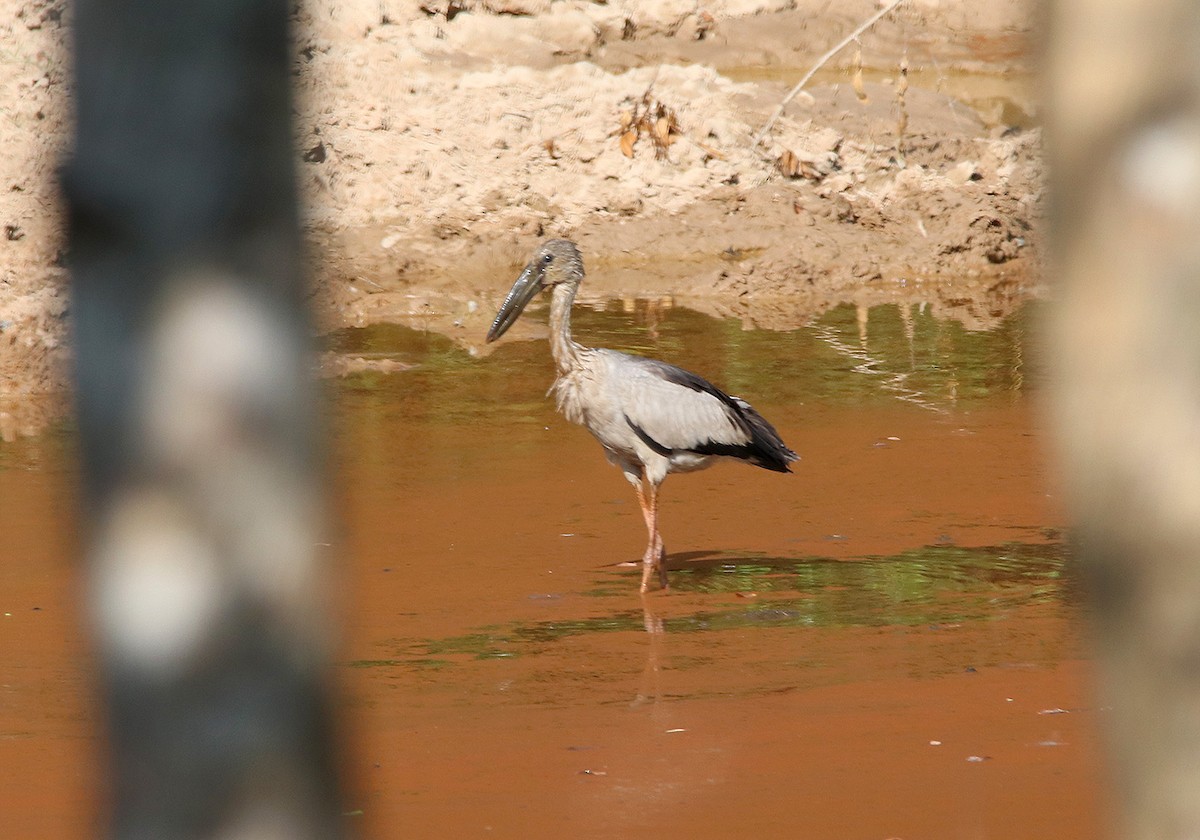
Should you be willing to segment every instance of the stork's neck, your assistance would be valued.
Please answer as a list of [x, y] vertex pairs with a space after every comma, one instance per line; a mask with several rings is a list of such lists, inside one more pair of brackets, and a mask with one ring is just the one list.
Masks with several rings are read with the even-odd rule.
[[570, 312], [578, 286], [574, 283], [567, 282], [555, 286], [552, 292], [550, 310], [550, 340], [551, 352], [560, 374], [565, 374], [581, 365], [580, 352], [583, 348], [572, 339], [570, 324]]

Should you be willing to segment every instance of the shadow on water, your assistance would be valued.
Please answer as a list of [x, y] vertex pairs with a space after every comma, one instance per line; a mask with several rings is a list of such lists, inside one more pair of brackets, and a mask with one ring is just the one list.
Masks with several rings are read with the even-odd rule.
[[948, 546], [929, 546], [887, 557], [873, 557], [849, 560], [816, 557], [800, 559], [742, 555], [732, 552], [694, 552], [674, 554], [670, 559], [673, 590], [685, 592], [766, 592], [811, 591], [834, 587], [873, 593], [897, 604], [915, 604], [927, 599], [933, 592], [968, 592], [1011, 587], [1023, 590], [1042, 582], [1056, 590], [1066, 567], [1066, 548], [1061, 542], [1035, 545], [1013, 544], [995, 547], [963, 548]]
[[[473, 632], [448, 638], [392, 640], [396, 655], [388, 659], [353, 661], [352, 667], [406, 667], [420, 669], [447, 667], [453, 661], [499, 659], [537, 655], [563, 640], [584, 635], [647, 630], [675, 634], [717, 632], [750, 628], [805, 628], [902, 627], [1004, 619], [1007, 610], [1043, 602], [1076, 609], [1080, 602], [1078, 573], [1064, 542], [1033, 545], [1017, 544], [978, 548], [930, 546], [892, 556], [843, 560], [827, 558], [786, 558], [740, 555], [730, 552], [683, 552], [670, 558], [672, 595], [734, 594], [746, 600], [736, 606], [709, 598], [710, 606], [654, 620], [652, 629], [646, 609], [619, 609], [602, 616], [546, 621], [523, 621], [482, 627]], [[630, 575], [612, 571], [585, 595], [604, 601], [629, 603]]]

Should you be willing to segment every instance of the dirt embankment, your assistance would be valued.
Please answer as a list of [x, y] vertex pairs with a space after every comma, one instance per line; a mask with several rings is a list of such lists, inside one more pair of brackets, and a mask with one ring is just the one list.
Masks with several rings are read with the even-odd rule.
[[[527, 252], [545, 235], [570, 235], [581, 243], [589, 268], [587, 294], [668, 296], [697, 308], [769, 327], [792, 327], [839, 300], [929, 302], [974, 327], [987, 326], [1030, 292], [1041, 185], [1039, 134], [1022, 84], [1029, 9], [1019, 0], [967, 5], [947, 0], [909, 0], [830, 61], [757, 147], [750, 142], [791, 86], [824, 53], [879, 8], [868, 0], [614, 0], [605, 4], [573, 0], [312, 0], [297, 16], [297, 150], [315, 271], [317, 318], [324, 328], [414, 317], [476, 350], [494, 305]], [[63, 393], [69, 329], [61, 218], [53, 177], [68, 129], [67, 6], [56, 0], [0, 0], [0, 109], [4, 113], [0, 253], [0, 437], [30, 431], [44, 423], [47, 403], [33, 395]]]

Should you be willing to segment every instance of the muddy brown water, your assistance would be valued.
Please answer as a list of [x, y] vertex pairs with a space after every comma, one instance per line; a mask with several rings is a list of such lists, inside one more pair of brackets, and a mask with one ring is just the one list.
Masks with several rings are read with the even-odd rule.
[[[331, 412], [344, 635], [336, 676], [344, 696], [345, 765], [349, 780], [346, 820], [361, 837], [529, 837], [1092, 838], [1105, 832], [1095, 706], [1076, 583], [1036, 405], [1040, 385], [1028, 306], [990, 333], [972, 333], [911, 306], [839, 307], [794, 332], [750, 331], [682, 309], [642, 301], [578, 312], [577, 338], [680, 362], [753, 401], [803, 457], [790, 477], [733, 464], [666, 480], [662, 513], [672, 590], [639, 597], [638, 570], [619, 565], [641, 554], [645, 533], [632, 491], [587, 433], [559, 419], [545, 393], [553, 374], [544, 342], [505, 342], [489, 357], [476, 360], [441, 336], [388, 325], [336, 334], [334, 350], [413, 365], [402, 373], [362, 373], [334, 382]], [[70, 434], [66, 430], [0, 447], [0, 609], [0, 805], [6, 838], [78, 837], [92, 832], [99, 770], [85, 641], [78, 629]]]

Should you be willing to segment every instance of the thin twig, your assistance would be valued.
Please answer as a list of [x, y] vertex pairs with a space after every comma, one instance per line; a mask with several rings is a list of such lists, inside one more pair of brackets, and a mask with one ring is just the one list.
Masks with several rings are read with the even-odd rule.
[[784, 98], [776, 110], [752, 141], [752, 148], [757, 147], [763, 138], [782, 115], [786, 107], [818, 70], [839, 52], [882, 18], [901, 4], [905, 0], [893, 0], [888, 5], [881, 9], [865, 21], [839, 43], [823, 55], [789, 92]]

